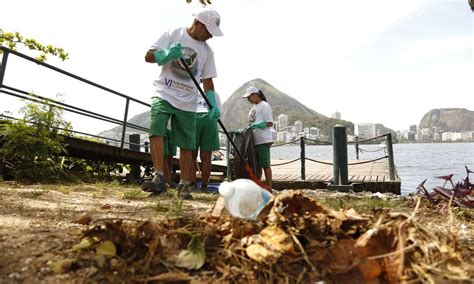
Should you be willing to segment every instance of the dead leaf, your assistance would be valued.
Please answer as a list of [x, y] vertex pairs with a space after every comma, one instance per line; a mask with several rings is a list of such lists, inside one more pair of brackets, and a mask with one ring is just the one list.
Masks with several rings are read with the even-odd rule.
[[115, 244], [111, 241], [107, 240], [108, 241], [101, 242], [96, 249], [96, 254], [98, 255], [111, 256], [115, 256], [116, 254], [116, 248]]
[[189, 269], [199, 269], [204, 265], [205, 261], [205, 249], [203, 243], [195, 243], [186, 249], [184, 249], [178, 254], [175, 265], [178, 267]]
[[265, 242], [265, 244], [273, 250], [283, 253], [294, 252], [294, 248], [290, 238], [283, 230], [278, 227], [271, 226], [273, 227], [267, 227], [260, 232], [261, 239]]
[[326, 256], [324, 261], [324, 265], [328, 267], [330, 271], [337, 274], [341, 274], [346, 273], [354, 268], [358, 264], [360, 260], [357, 254], [357, 251], [355, 247], [355, 241], [351, 239], [343, 239], [338, 241], [335, 245], [330, 248]]
[[163, 282], [186, 282], [191, 280], [191, 278], [187, 275], [183, 273], [175, 272], [166, 272], [168, 273], [164, 273], [154, 276], [150, 277], [146, 279], [146, 282], [150, 281]]
[[66, 259], [62, 260], [59, 260], [50, 264], [50, 267], [53, 273], [58, 274], [66, 273], [67, 272], [71, 270], [72, 265], [75, 261], [75, 259]]
[[268, 262], [270, 259], [270, 255], [273, 255], [270, 251], [263, 246], [259, 244], [252, 244], [246, 248], [246, 252], [249, 257], [254, 260], [260, 263]]
[[366, 281], [371, 281], [377, 278], [382, 272], [382, 267], [379, 263], [378, 261], [369, 259], [364, 259], [359, 263], [359, 268], [362, 273], [363, 274]]
[[73, 251], [77, 251], [79, 250], [88, 248], [92, 246], [95, 242], [92, 238], [83, 238], [79, 244], [73, 245], [72, 250]]

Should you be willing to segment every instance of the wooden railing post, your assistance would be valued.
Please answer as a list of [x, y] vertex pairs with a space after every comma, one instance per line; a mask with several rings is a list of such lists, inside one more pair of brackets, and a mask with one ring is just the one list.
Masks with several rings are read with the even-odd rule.
[[386, 136], [386, 144], [388, 157], [389, 167], [390, 180], [393, 181], [395, 180], [395, 167], [393, 151], [392, 139], [392, 135], [391, 133], [387, 133]]
[[304, 180], [305, 180], [305, 144], [304, 137], [300, 137], [300, 152], [301, 170], [301, 179]]
[[359, 147], [358, 138], [359, 140], [358, 136], [355, 136], [354, 141], [355, 139], [355, 145], [356, 155], [356, 159], [359, 160]]
[[346, 127], [342, 125], [338, 124], [333, 127], [333, 185], [348, 185], [348, 167], [347, 146], [347, 142]]

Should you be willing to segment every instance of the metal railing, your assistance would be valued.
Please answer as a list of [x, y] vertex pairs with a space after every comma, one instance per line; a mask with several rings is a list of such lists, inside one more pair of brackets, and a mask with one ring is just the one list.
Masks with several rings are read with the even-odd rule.
[[[370, 160], [366, 160], [358, 162], [347, 163], [348, 166], [355, 166], [374, 162], [385, 159], [388, 160], [390, 180], [396, 180], [396, 170], [394, 162], [392, 139], [392, 135], [390, 132], [385, 134], [367, 139], [351, 141], [346, 143], [346, 145], [353, 144], [355, 145], [356, 155], [357, 160], [359, 160], [359, 153], [366, 152], [373, 152], [384, 151], [385, 155]], [[301, 180], [306, 180], [306, 161], [322, 164], [334, 166], [334, 162], [330, 162], [309, 158], [307, 157], [305, 148], [307, 144], [306, 141], [310, 141], [312, 145], [333, 145], [333, 142], [329, 141], [325, 141], [315, 140], [303, 137], [285, 143], [272, 145], [272, 148], [286, 145], [297, 144], [299, 141], [300, 149], [300, 157], [292, 160], [274, 164], [271, 164], [272, 167], [281, 166], [293, 163], [299, 161], [301, 162]], [[380, 147], [376, 150], [366, 150], [360, 147], [360, 144], [369, 144], [369, 142], [381, 139], [386, 142], [384, 147]]]
[[[123, 149], [125, 144], [134, 144], [136, 143], [125, 142], [125, 136], [127, 127], [133, 129], [143, 131], [148, 131], [148, 128], [127, 122], [130, 103], [131, 101], [147, 107], [151, 107], [150, 104], [144, 102], [111, 89], [71, 73], [44, 62], [42, 62], [21, 53], [2, 46], [0, 46], [0, 50], [3, 52], [2, 59], [0, 66], [0, 93], [38, 103], [47, 103], [53, 107], [57, 107], [69, 112], [118, 125], [122, 127], [122, 134], [120, 140], [104, 137], [100, 137], [100, 138], [115, 142], [120, 142], [120, 148]], [[125, 106], [123, 120], [114, 118], [95, 112], [80, 108], [54, 100], [43, 97], [36, 94], [32, 94], [23, 90], [10, 86], [4, 85], [4, 80], [7, 67], [8, 59], [12, 55], [42, 66], [46, 68], [94, 87], [105, 91], [110, 94], [121, 97], [125, 100]], [[99, 138], [99, 136], [92, 134], [81, 132], [79, 133], [83, 135]], [[146, 144], [139, 146], [146, 146]]]

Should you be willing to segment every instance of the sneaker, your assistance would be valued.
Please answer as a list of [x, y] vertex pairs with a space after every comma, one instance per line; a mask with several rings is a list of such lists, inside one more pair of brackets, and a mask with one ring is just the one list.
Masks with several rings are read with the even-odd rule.
[[157, 175], [154, 176], [152, 180], [144, 181], [141, 187], [143, 191], [152, 193], [159, 194], [166, 191], [166, 184], [165, 184], [163, 176], [157, 174]]
[[178, 197], [179, 197], [186, 200], [192, 200], [193, 198], [190, 191], [189, 184], [179, 184], [177, 188], [178, 193]]

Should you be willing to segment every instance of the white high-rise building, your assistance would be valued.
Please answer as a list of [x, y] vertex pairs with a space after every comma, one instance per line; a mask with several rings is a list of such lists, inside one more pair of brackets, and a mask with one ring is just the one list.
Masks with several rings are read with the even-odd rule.
[[361, 123], [359, 124], [355, 124], [354, 127], [354, 134], [360, 138], [370, 138], [378, 136], [382, 134], [381, 124], [365, 123]]
[[279, 126], [279, 130], [281, 131], [285, 131], [287, 129], [288, 125], [288, 116], [284, 114], [280, 114], [278, 117]]
[[299, 120], [297, 121], [295, 121], [294, 125], [295, 129], [295, 133], [298, 133], [303, 132], [303, 122]]
[[340, 121], [341, 117], [341, 113], [337, 111], [332, 114], [332, 118], [339, 119]]
[[309, 133], [313, 135], [320, 136], [320, 129], [315, 127], [310, 127], [309, 132]]

